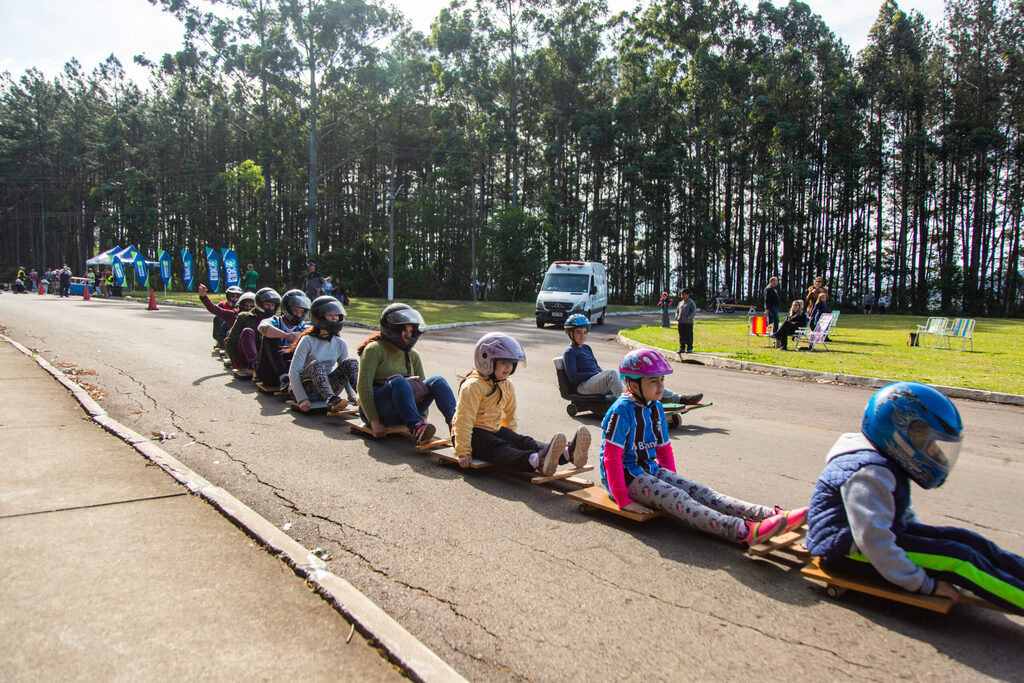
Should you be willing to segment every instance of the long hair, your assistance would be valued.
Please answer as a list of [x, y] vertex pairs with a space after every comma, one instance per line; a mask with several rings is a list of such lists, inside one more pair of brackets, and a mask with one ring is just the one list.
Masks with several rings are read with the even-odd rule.
[[376, 332], [368, 337], [357, 347], [356, 352], [358, 356], [361, 356], [365, 348], [370, 344], [377, 341], [384, 340], [383, 336], [380, 332]]
[[294, 352], [302, 338], [310, 334], [319, 333], [323, 334], [316, 334], [317, 337], [323, 339], [330, 339], [330, 334], [324, 330], [317, 330], [317, 328], [311, 326], [302, 331], [297, 339], [282, 351], [285, 353], [294, 353]]

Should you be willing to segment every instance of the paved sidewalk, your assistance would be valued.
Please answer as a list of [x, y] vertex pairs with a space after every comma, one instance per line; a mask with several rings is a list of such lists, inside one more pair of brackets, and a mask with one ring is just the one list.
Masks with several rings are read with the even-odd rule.
[[347, 644], [351, 625], [283, 562], [267, 552], [208, 504], [118, 438], [93, 423], [66, 388], [11, 344], [0, 341], [0, 640], [0, 680], [278, 679], [299, 680], [397, 680], [403, 675], [356, 631]]

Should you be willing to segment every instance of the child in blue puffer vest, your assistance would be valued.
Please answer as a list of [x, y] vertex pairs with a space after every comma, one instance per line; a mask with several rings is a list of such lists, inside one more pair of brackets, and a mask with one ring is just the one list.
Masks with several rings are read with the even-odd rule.
[[958, 599], [957, 585], [1015, 613], [1024, 615], [1024, 558], [1004, 550], [978, 534], [956, 527], [932, 527], [919, 522], [911, 509], [910, 480], [929, 490], [942, 484], [955, 464], [962, 442], [962, 421], [952, 401], [932, 387], [912, 382], [899, 382], [882, 388], [872, 396], [866, 408], [860, 433], [843, 434], [829, 452], [826, 465], [815, 486], [808, 515], [807, 550], [821, 557], [825, 567], [886, 580], [909, 591]]

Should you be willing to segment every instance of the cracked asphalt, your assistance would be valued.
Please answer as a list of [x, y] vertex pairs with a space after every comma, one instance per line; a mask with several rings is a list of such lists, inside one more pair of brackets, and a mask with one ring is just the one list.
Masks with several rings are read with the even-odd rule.
[[[97, 371], [89, 380], [110, 392], [101, 405], [121, 422], [144, 435], [157, 430], [176, 434], [161, 446], [199, 474], [226, 489], [305, 546], [329, 551], [329, 570], [350, 581], [441, 657], [470, 680], [699, 679], [721, 677], [856, 679], [1024, 680], [1019, 644], [1024, 641], [1024, 619], [957, 605], [947, 617], [850, 593], [835, 601], [800, 576], [794, 565], [748, 559], [740, 548], [661, 519], [639, 525], [601, 516], [582, 516], [562, 492], [490, 470], [462, 472], [415, 451], [406, 439], [364, 440], [330, 417], [289, 412], [283, 402], [231, 377], [211, 354], [211, 316], [201, 309], [165, 306], [152, 312], [136, 302], [0, 295], [0, 322], [11, 336], [51, 360]], [[686, 416], [672, 439], [680, 471], [728, 494], [766, 504], [805, 505], [828, 448], [840, 432], [854, 430], [871, 390], [679, 364], [668, 385], [682, 392], [702, 391], [715, 405]], [[968, 436], [950, 483], [936, 491], [915, 491], [915, 510], [929, 523], [972, 526], [1006, 548], [1024, 554], [1024, 535], [1013, 520], [1024, 479], [1023, 408], [959, 401]], [[597, 442], [597, 420], [568, 418], [558, 392], [550, 359], [561, 354], [565, 334], [521, 322], [500, 325], [523, 343], [529, 360], [515, 374], [521, 430], [540, 438], [588, 424]], [[418, 345], [428, 374], [441, 374], [453, 385], [470, 368], [472, 345], [490, 326], [430, 332]], [[616, 331], [642, 319], [625, 315], [593, 330], [591, 342], [603, 367], [613, 367], [625, 350], [612, 340]], [[343, 334], [352, 350], [369, 332], [348, 327]], [[969, 362], [970, 355], [950, 354], [951, 362]]]

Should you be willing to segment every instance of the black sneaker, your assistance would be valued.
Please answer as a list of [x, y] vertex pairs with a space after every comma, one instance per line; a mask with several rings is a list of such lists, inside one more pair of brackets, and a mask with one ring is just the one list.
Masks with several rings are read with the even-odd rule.
[[347, 401], [340, 396], [334, 394], [327, 402], [328, 411], [333, 412], [342, 410], [348, 406]]
[[703, 397], [703, 393], [697, 393], [699, 394], [680, 396], [677, 402], [684, 405], [694, 405], [698, 404]]

